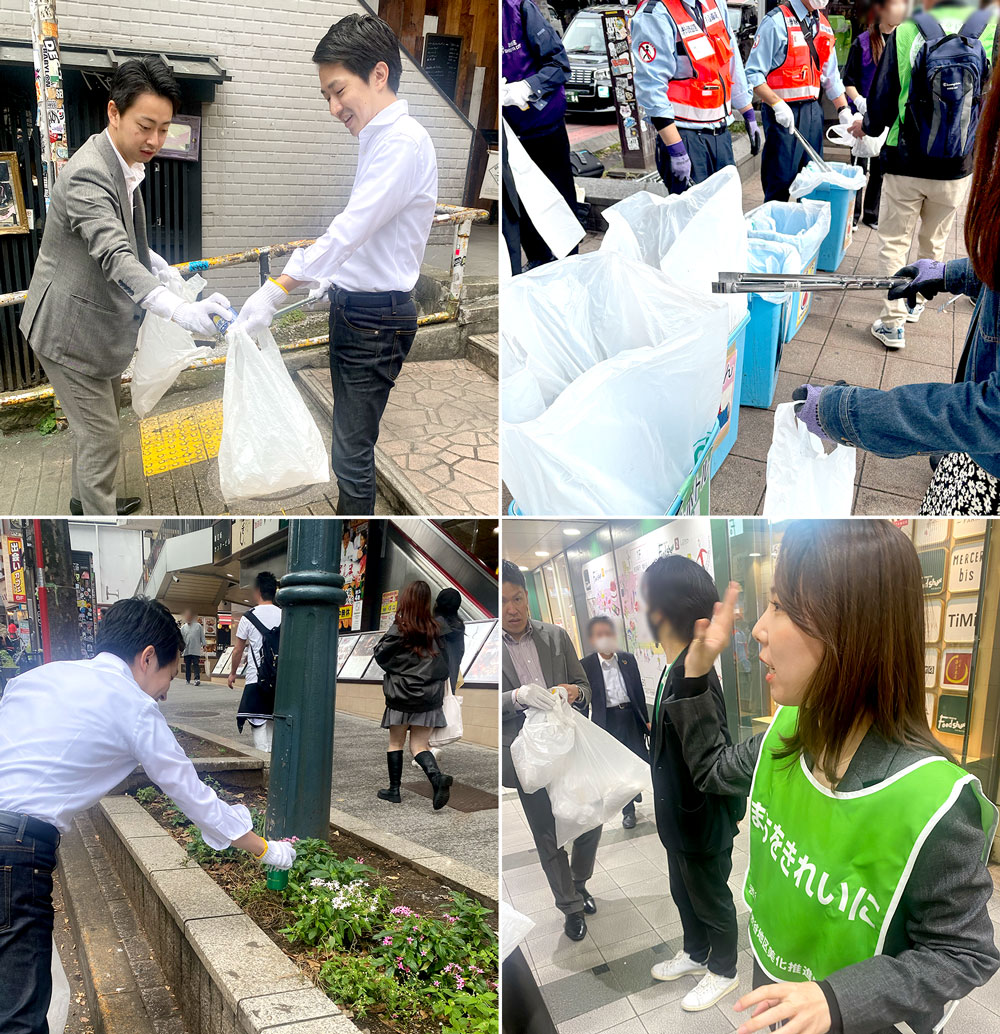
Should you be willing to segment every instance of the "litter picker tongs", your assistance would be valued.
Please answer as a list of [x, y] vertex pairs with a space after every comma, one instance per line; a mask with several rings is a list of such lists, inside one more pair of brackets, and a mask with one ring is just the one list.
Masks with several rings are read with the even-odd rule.
[[897, 276], [851, 275], [828, 273], [804, 274], [761, 273], [741, 272], [719, 272], [719, 279], [712, 284], [712, 292], [717, 294], [728, 293], [771, 293], [809, 291], [870, 290], [886, 291], [894, 287], [910, 283], [910, 278]]
[[822, 171], [828, 173], [833, 172], [828, 163], [818, 154], [805, 137], [801, 134], [797, 128], [793, 125], [789, 131], [796, 137], [811, 160], [815, 162]]

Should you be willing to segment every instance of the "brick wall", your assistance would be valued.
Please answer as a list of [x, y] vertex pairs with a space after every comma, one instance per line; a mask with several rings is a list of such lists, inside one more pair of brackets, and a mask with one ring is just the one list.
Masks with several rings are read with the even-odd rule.
[[[357, 143], [347, 130], [333, 120], [320, 94], [311, 53], [326, 29], [340, 17], [365, 9], [350, 2], [318, 3], [314, 0], [237, 0], [159, 0], [155, 7], [144, 0], [117, 0], [105, 5], [93, 0], [58, 0], [57, 11], [62, 41], [213, 54], [233, 80], [217, 87], [215, 102], [204, 106], [201, 143], [203, 172], [203, 256], [216, 255], [270, 243], [318, 236], [347, 201], [356, 168]], [[439, 201], [461, 203], [472, 132], [425, 78], [418, 67], [404, 58], [400, 95], [432, 136], [439, 163]], [[211, 290], [224, 290], [238, 307], [257, 283], [255, 264], [207, 274]], [[27, 0], [0, 0], [0, 34], [30, 39]], [[273, 270], [278, 272], [286, 259], [278, 259]]]

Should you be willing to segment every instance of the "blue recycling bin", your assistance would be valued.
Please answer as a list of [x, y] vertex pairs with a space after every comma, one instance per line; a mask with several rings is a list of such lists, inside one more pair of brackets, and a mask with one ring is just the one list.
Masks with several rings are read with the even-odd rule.
[[[749, 294], [749, 322], [746, 330], [745, 355], [742, 367], [741, 405], [769, 409], [774, 397], [782, 353], [791, 311], [797, 312], [801, 304], [800, 293]], [[797, 248], [793, 244], [756, 238], [749, 240], [748, 267], [749, 272], [774, 274], [799, 272], [800, 258]]]
[[747, 331], [750, 320], [748, 313], [731, 332], [728, 340], [727, 361], [719, 417], [718, 443], [712, 454], [710, 474], [714, 476], [728, 455], [737, 437], [741, 402]]
[[[863, 173], [858, 176], [858, 187], [851, 188], [827, 182], [822, 183], [803, 198], [830, 204], [831, 214], [830, 227], [820, 247], [816, 269], [833, 272], [837, 270], [851, 241], [853, 232], [853, 213], [857, 191], [864, 183]], [[835, 172], [849, 176], [854, 175], [851, 170], [861, 172], [860, 167], [841, 162], [827, 162]]]
[[[798, 251], [800, 268], [796, 272], [810, 274], [816, 271], [820, 248], [830, 228], [831, 208], [828, 202], [803, 198], [801, 202], [767, 202], [746, 214], [748, 237], [752, 249], [754, 239], [772, 241], [791, 245]], [[791, 341], [809, 314], [812, 297], [811, 292], [801, 292], [794, 295], [786, 310], [784, 326], [784, 342]]]

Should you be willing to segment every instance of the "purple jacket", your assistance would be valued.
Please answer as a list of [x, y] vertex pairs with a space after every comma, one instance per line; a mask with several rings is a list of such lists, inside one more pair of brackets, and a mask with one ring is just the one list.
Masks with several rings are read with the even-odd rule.
[[520, 139], [539, 136], [551, 131], [564, 120], [566, 110], [565, 87], [570, 71], [568, 58], [559, 36], [544, 19], [533, 0], [503, 0], [502, 57], [502, 73], [507, 82], [528, 81], [536, 97], [525, 112], [512, 105], [503, 108], [503, 116]]

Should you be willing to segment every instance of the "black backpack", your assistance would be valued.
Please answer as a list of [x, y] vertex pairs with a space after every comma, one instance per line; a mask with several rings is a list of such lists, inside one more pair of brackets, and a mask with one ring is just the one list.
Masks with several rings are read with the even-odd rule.
[[257, 670], [257, 684], [269, 690], [274, 691], [276, 684], [280, 631], [280, 624], [271, 629], [264, 626], [251, 610], [245, 615], [251, 624], [259, 631], [262, 637], [262, 647], [260, 657], [254, 657]]
[[924, 40], [913, 60], [911, 81], [902, 128], [908, 144], [907, 153], [919, 153], [933, 159], [955, 160], [965, 157], [973, 148], [983, 97], [990, 77], [990, 64], [980, 37], [990, 20], [992, 10], [982, 9], [974, 12], [956, 33], [947, 33], [933, 16], [925, 12], [917, 12], [913, 18]]

